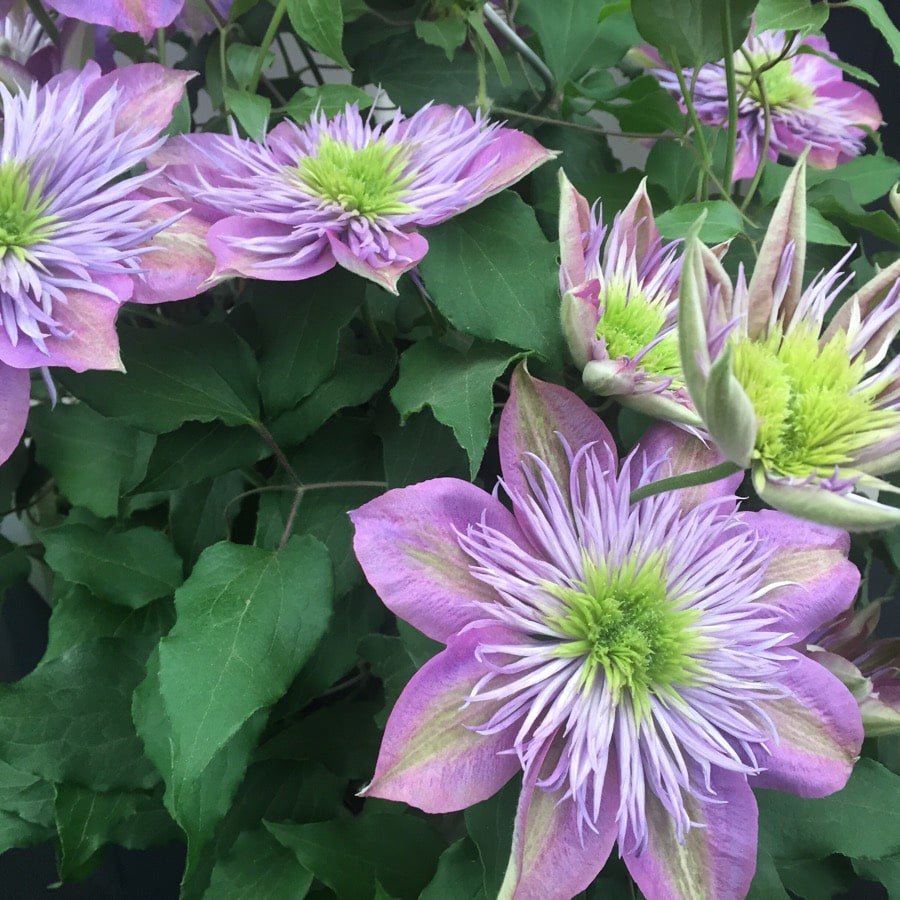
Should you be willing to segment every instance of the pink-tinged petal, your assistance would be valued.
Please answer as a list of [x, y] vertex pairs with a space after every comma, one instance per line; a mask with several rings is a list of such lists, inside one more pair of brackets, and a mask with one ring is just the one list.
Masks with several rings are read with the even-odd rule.
[[633, 255], [639, 268], [647, 253], [648, 249], [653, 247], [660, 241], [660, 234], [655, 222], [651, 202], [646, 188], [647, 182], [646, 176], [641, 181], [631, 200], [619, 215], [619, 227], [623, 243], [628, 249], [628, 253]]
[[733, 176], [734, 181], [753, 177], [758, 167], [762, 148], [756, 133], [739, 132], [738, 137], [734, 163]]
[[414, 267], [427, 254], [428, 246], [426, 239], [417, 233], [403, 234], [390, 234], [389, 239], [392, 249], [397, 253], [397, 259], [382, 265], [375, 266], [359, 256], [336, 235], [329, 233], [328, 238], [331, 250], [337, 263], [351, 272], [376, 283], [392, 293], [397, 294], [397, 282], [400, 276]]
[[[855, 322], [865, 320], [871, 315], [875, 314], [879, 305], [886, 297], [900, 277], [900, 258], [879, 272], [842, 304], [832, 319], [822, 338], [822, 344], [827, 343], [839, 331], [849, 332]], [[886, 319], [859, 350], [867, 353], [867, 361], [880, 355], [886, 344], [890, 342], [900, 326], [900, 318], [894, 316]]]
[[198, 73], [172, 69], [153, 63], [131, 65], [111, 72], [93, 82], [86, 92], [87, 103], [94, 102], [114, 87], [119, 91], [116, 120], [117, 131], [125, 131], [131, 128], [161, 132], [169, 125], [175, 108], [182, 98], [185, 86]]
[[466, 705], [466, 699], [487, 669], [474, 655], [482, 643], [507, 644], [517, 639], [513, 632], [497, 627], [471, 629], [450, 639], [446, 649], [431, 659], [414, 675], [401, 694], [388, 719], [373, 779], [363, 791], [363, 795], [404, 802], [430, 813], [445, 813], [464, 809], [490, 797], [512, 778], [520, 768], [518, 757], [508, 751], [512, 748], [516, 725], [494, 735], [477, 734], [472, 728], [486, 723], [502, 701]]
[[[326, 238], [319, 238], [304, 246], [294, 244], [284, 254], [264, 250], [267, 239], [282, 244], [291, 241], [292, 227], [261, 218], [233, 216], [216, 222], [207, 233], [208, 244], [216, 259], [216, 276], [238, 275], [263, 280], [286, 281], [304, 280], [323, 273], [334, 267], [335, 260]], [[292, 262], [287, 257], [302, 257]]]
[[798, 517], [857, 532], [875, 531], [890, 528], [900, 523], [900, 509], [879, 503], [859, 494], [832, 491], [823, 486], [815, 484], [789, 484], [784, 480], [768, 476], [762, 466], [754, 463], [752, 474], [753, 485], [760, 499], [774, 508]]
[[624, 853], [625, 864], [644, 896], [653, 900], [684, 900], [688, 898], [730, 899], [746, 897], [755, 870], [758, 827], [758, 814], [756, 802], [745, 776], [723, 770], [712, 770], [712, 786], [715, 796], [713, 802], [702, 802], [691, 796], [686, 797], [685, 807], [690, 820], [700, 826], [690, 829], [683, 843], [678, 843], [674, 822], [651, 793], [647, 794], [648, 845], [642, 854]]
[[558, 174], [560, 192], [559, 237], [561, 264], [561, 286], [566, 290], [582, 285], [586, 279], [584, 236], [591, 224], [590, 209], [586, 198], [577, 191], [568, 179], [562, 167]]
[[46, 0], [46, 5], [66, 16], [95, 24], [108, 26], [120, 32], [136, 32], [146, 39], [151, 37], [155, 29], [170, 25], [184, 5], [184, 0]]
[[511, 379], [510, 396], [502, 412], [499, 431], [499, 449], [503, 478], [511, 488], [523, 494], [528, 494], [520, 463], [528, 452], [545, 462], [560, 485], [568, 485], [569, 461], [560, 437], [566, 441], [573, 452], [590, 443], [596, 443], [598, 454], [606, 454], [613, 472], [617, 464], [617, 453], [612, 436], [600, 418], [580, 399], [566, 388], [532, 378], [523, 362], [516, 368]]
[[17, 447], [24, 432], [29, 412], [30, 398], [30, 372], [26, 369], [13, 368], [0, 362], [0, 466], [10, 457]]
[[807, 645], [803, 652], [812, 660], [825, 668], [841, 682], [850, 692], [859, 705], [871, 694], [873, 686], [871, 679], [865, 676], [854, 663], [842, 656], [812, 645]]
[[185, 0], [184, 9], [174, 22], [175, 28], [187, 34], [196, 42], [204, 35], [209, 33], [217, 27], [216, 17], [211, 13], [209, 2], [223, 20], [227, 20], [233, 0]]
[[460, 198], [460, 202], [451, 209], [442, 206], [440, 212], [429, 216], [427, 208], [421, 217], [417, 217], [417, 222], [423, 226], [434, 225], [477, 205], [489, 197], [516, 183], [536, 168], [558, 156], [557, 152], [545, 148], [531, 136], [510, 128], [499, 128], [491, 143], [474, 156], [460, 173], [459, 178], [471, 177], [475, 173], [480, 173], [487, 169], [491, 174], [472, 195]]
[[797, 652], [785, 651], [793, 660], [786, 668], [782, 681], [790, 693], [787, 697], [769, 702], [766, 709], [774, 724], [778, 739], [777, 745], [770, 746], [771, 756], [759, 760], [766, 771], [753, 779], [753, 787], [787, 791], [803, 797], [824, 797], [845, 787], [861, 748], [863, 739], [863, 727], [857, 702], [845, 685], [820, 664]]
[[[215, 267], [215, 259], [207, 244], [208, 223], [189, 212], [157, 234], [152, 241], [153, 250], [144, 254], [140, 263], [142, 274], [135, 278], [133, 302], [153, 304], [191, 298], [202, 292], [204, 283], [211, 277]], [[156, 222], [167, 220], [181, 211], [172, 203], [161, 203], [152, 208], [146, 218]]]
[[740, 517], [764, 539], [763, 547], [775, 551], [766, 571], [765, 585], [783, 585], [765, 593], [764, 602], [780, 611], [779, 627], [794, 634], [793, 642], [804, 640], [809, 634], [852, 606], [860, 584], [860, 572], [847, 558], [851, 540], [846, 531], [800, 519], [777, 511], [765, 510], [760, 512], [745, 512]]
[[[701, 470], [720, 464], [725, 459], [718, 450], [696, 437], [673, 425], [662, 422], [654, 424], [641, 438], [636, 447], [637, 474], [649, 466], [654, 468], [653, 480]], [[691, 488], [683, 488], [675, 492], [679, 496], [682, 509], [686, 512], [700, 504], [721, 498], [720, 513], [727, 514], [735, 505], [734, 495], [745, 474], [741, 471], [711, 483]], [[665, 460], [661, 466], [655, 465]]]
[[472, 577], [469, 569], [470, 561], [459, 545], [458, 535], [483, 518], [487, 525], [509, 536], [517, 543], [526, 543], [512, 515], [498, 500], [470, 483], [450, 478], [439, 478], [408, 487], [389, 491], [349, 514], [355, 528], [354, 550], [367, 578], [387, 607], [429, 637], [445, 642], [465, 626], [480, 617], [480, 604], [493, 602], [496, 596], [492, 588]]
[[878, 130], [883, 123], [883, 117], [875, 97], [868, 91], [849, 82], [843, 81], [833, 81], [828, 84], [817, 86], [815, 94], [845, 101], [842, 107], [842, 114], [845, 119], [858, 125], [867, 127], [874, 131]]
[[596, 343], [595, 333], [598, 321], [598, 309], [597, 302], [599, 287], [597, 280], [591, 280], [580, 287], [564, 293], [561, 306], [561, 322], [564, 335], [574, 362], [580, 368], [584, 368], [590, 360]]
[[46, 339], [46, 354], [37, 349], [31, 341], [22, 337], [16, 346], [12, 345], [5, 330], [0, 329], [0, 361], [16, 368], [35, 368], [45, 366], [63, 366], [78, 372], [89, 370], [123, 370], [115, 326], [119, 305], [115, 301], [82, 291], [70, 290], [67, 294], [67, 304], [54, 306], [54, 316], [59, 325], [73, 335], [67, 339], [51, 337]]
[[806, 162], [802, 157], [794, 168], [786, 183], [771, 219], [748, 288], [749, 295], [748, 334], [754, 338], [767, 333], [774, 303], [776, 280], [781, 267], [783, 254], [790, 243], [794, 245], [794, 257], [781, 309], [781, 318], [788, 324], [801, 296], [806, 254]]
[[561, 801], [562, 791], [549, 794], [535, 785], [540, 769], [535, 765], [524, 781], [518, 805], [510, 860], [497, 900], [544, 900], [573, 897], [588, 887], [605, 865], [617, 837], [616, 813], [619, 803], [617, 779], [611, 766], [606, 776], [599, 818], [593, 831], [586, 824], [579, 828], [576, 804], [569, 798]]

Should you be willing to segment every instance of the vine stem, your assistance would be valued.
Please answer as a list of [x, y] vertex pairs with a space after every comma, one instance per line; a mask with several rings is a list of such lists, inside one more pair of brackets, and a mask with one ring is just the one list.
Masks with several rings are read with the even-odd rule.
[[726, 82], [728, 94], [728, 123], [726, 153], [723, 181], [730, 194], [732, 186], [737, 137], [738, 105], [736, 76], [734, 58], [732, 28], [732, 14], [730, 2], [724, 2], [722, 6], [722, 16], [723, 42], [725, 50], [725, 64]]
[[287, 0], [279, 0], [263, 38], [249, 84], [248, 89], [252, 94], [256, 91], [269, 49], [274, 40], [286, 11]]
[[688, 487], [693, 487], [715, 482], [737, 472], [742, 471], [742, 467], [728, 461], [726, 461], [715, 466], [654, 481], [635, 489], [630, 496], [630, 503], [634, 504], [642, 500], [655, 495]]
[[267, 427], [260, 422], [253, 422], [252, 427], [271, 450], [277, 461], [280, 466], [288, 476], [296, 488], [299, 489], [303, 487], [298, 475], [284, 453], [284, 452]]
[[759, 186], [764, 170], [766, 160], [767, 160], [771, 137], [771, 128], [772, 124], [771, 111], [761, 71], [755, 68], [752, 59], [745, 51], [744, 55], [751, 70], [751, 76], [756, 82], [764, 112], [765, 127], [763, 145], [757, 167], [742, 203], [742, 211], [747, 209]]
[[56, 46], [59, 46], [61, 40], [59, 31], [55, 23], [46, 10], [40, 0], [27, 0], [27, 4], [33, 14], [43, 29], [51, 39]]

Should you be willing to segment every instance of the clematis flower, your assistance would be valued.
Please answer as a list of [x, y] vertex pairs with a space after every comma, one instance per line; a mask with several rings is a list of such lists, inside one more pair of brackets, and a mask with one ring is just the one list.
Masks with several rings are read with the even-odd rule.
[[241, 276], [284, 281], [312, 278], [338, 264], [395, 292], [397, 278], [420, 262], [429, 247], [417, 228], [438, 224], [506, 188], [555, 155], [526, 134], [485, 121], [462, 108], [429, 105], [408, 118], [398, 115], [386, 128], [363, 118], [356, 106], [350, 106], [330, 120], [321, 113], [303, 127], [286, 120], [275, 127], [261, 143], [241, 139], [237, 135], [199, 134], [175, 137], [155, 159], [170, 164], [173, 182], [201, 213], [214, 222], [208, 238], [217, 262], [216, 277]]
[[521, 770], [523, 778], [510, 860], [500, 898], [566, 898], [584, 890], [603, 867], [614, 843], [645, 897], [744, 897], [755, 867], [757, 812], [751, 785], [822, 797], [844, 786], [861, 746], [862, 730], [857, 703], [840, 681], [797, 649], [809, 633], [851, 605], [860, 575], [847, 560], [848, 535], [772, 512], [739, 513], [732, 479], [630, 502], [631, 490], [653, 478], [710, 464], [716, 455], [695, 438], [667, 423], [657, 424], [619, 467], [612, 435], [584, 403], [563, 388], [534, 380], [520, 367], [500, 422], [501, 483], [512, 509], [468, 482], [443, 478], [389, 492], [353, 512], [356, 554], [369, 581], [392, 612], [446, 646], [410, 680], [389, 717], [372, 782], [363, 795], [401, 801], [433, 813], [455, 811], [485, 800]]
[[709, 433], [728, 459], [740, 466], [752, 466], [752, 483], [763, 501], [792, 514], [854, 530], [878, 529], [900, 522], [900, 510], [871, 500], [872, 492], [898, 490], [876, 476], [900, 469], [900, 356], [883, 365], [892, 340], [900, 328], [900, 259], [880, 272], [840, 307], [823, 331], [823, 318], [851, 277], [840, 270], [852, 251], [832, 269], [817, 276], [803, 289], [806, 242], [805, 162], [801, 159], [790, 177], [772, 217], [749, 285], [741, 268], [735, 287], [713, 255], [700, 244], [695, 231], [688, 239], [682, 277], [679, 321], [682, 365], [689, 392]]
[[694, 426], [700, 424], [682, 378], [678, 350], [677, 325], [678, 285], [681, 266], [677, 243], [664, 243], [657, 228], [644, 179], [624, 210], [607, 226], [596, 206], [592, 209], [560, 169], [560, 288], [562, 295], [562, 323], [572, 357], [582, 372], [583, 384], [595, 394], [615, 397], [624, 403], [649, 414]]
[[808, 653], [810, 657], [826, 667], [850, 689], [859, 704], [866, 736], [873, 737], [900, 733], [900, 638], [871, 640], [880, 616], [881, 602], [875, 602], [855, 612], [851, 610], [846, 611], [808, 637]]
[[[784, 31], [773, 30], [750, 34], [734, 58], [737, 85], [739, 93], [737, 149], [733, 176], [735, 180], [753, 176], [764, 154], [775, 161], [781, 153], [797, 159], [808, 147], [810, 164], [828, 170], [863, 153], [867, 127], [875, 131], [882, 125], [882, 114], [872, 93], [845, 80], [842, 69], [826, 57], [833, 57], [826, 39], [820, 36], [788, 37]], [[724, 61], [703, 65], [695, 74], [693, 69], [684, 69], [686, 83], [694, 85], [692, 98], [700, 120], [709, 125], [726, 127], [728, 119], [728, 97]], [[645, 48], [644, 53], [655, 67], [650, 71], [677, 100], [682, 100], [676, 72], [667, 68], [656, 52]], [[767, 143], [763, 96], [769, 105], [771, 121]], [[752, 75], [752, 68], [762, 69], [762, 91]]]
[[[172, 25], [197, 39], [217, 26], [206, 0], [89, 0], [44, 0], [45, 5], [66, 16], [86, 22], [109, 27], [120, 32], [137, 32], [146, 40], [150, 38], [155, 30]], [[212, 5], [223, 20], [227, 18], [233, 0], [211, 0]]]
[[171, 71], [155, 64], [135, 65], [102, 76], [97, 65], [90, 62], [81, 73], [66, 72], [45, 85], [12, 95], [0, 85], [3, 116], [0, 143], [0, 411], [0, 463], [8, 457], [22, 436], [29, 405], [30, 370], [62, 365], [76, 371], [122, 368], [114, 324], [122, 302], [154, 303], [194, 296], [211, 271], [211, 260], [204, 246], [205, 225], [158, 191], [158, 171], [131, 174], [161, 143], [161, 135], [192, 73]]

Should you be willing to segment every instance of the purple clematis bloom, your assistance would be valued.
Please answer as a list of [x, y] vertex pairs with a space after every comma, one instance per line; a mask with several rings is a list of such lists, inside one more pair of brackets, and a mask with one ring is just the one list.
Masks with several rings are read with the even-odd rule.
[[65, 72], [41, 88], [33, 87], [14, 96], [0, 85], [3, 113], [0, 143], [0, 410], [0, 462], [4, 461], [16, 447], [27, 418], [31, 369], [64, 366], [77, 371], [121, 368], [114, 323], [122, 302], [155, 303], [194, 296], [213, 268], [205, 243], [205, 224], [159, 192], [159, 173], [151, 170], [138, 175], [129, 174], [162, 144], [161, 134], [193, 73], [172, 71], [154, 64], [134, 65], [105, 75], [91, 62], [82, 72]]
[[[763, 156], [775, 161], [781, 153], [797, 159], [808, 147], [810, 164], [828, 170], [864, 152], [865, 128], [876, 130], [882, 125], [882, 114], [871, 93], [844, 80], [842, 69], [824, 57], [833, 57], [826, 39], [820, 36], [789, 37], [782, 31], [773, 30], [756, 34], [752, 31], [734, 58], [740, 100], [738, 114], [737, 150], [733, 176], [735, 180], [753, 176]], [[724, 61], [703, 65], [696, 74], [693, 101], [701, 121], [707, 124], [726, 127], [728, 119], [728, 97]], [[681, 93], [675, 72], [666, 68], [656, 51], [644, 47], [644, 53], [656, 67], [651, 70], [664, 87], [680, 100]], [[768, 66], [761, 75], [763, 90], [751, 74], [753, 68]], [[768, 138], [763, 94], [769, 106], [771, 119]], [[685, 68], [684, 75], [688, 85], [694, 83], [694, 70]]]
[[601, 396], [612, 396], [624, 403], [649, 414], [691, 426], [701, 425], [682, 379], [678, 349], [677, 326], [678, 288], [681, 265], [677, 242], [664, 243], [657, 228], [644, 179], [626, 208], [615, 216], [610, 227], [603, 222], [602, 210], [592, 209], [560, 169], [560, 288], [562, 295], [562, 323], [570, 351], [588, 389]]
[[[172, 25], [190, 35], [195, 39], [212, 30], [217, 24], [205, 0], [44, 0], [45, 4], [66, 16], [86, 22], [109, 27], [120, 32], [137, 32], [145, 39], [149, 39], [155, 30]], [[233, 0], [210, 0], [222, 19], [227, 19]]]
[[900, 356], [883, 364], [900, 325], [900, 260], [893, 262], [847, 299], [823, 330], [824, 317], [851, 276], [841, 271], [852, 250], [832, 270], [820, 274], [802, 288], [806, 249], [806, 212], [805, 161], [801, 159], [790, 176], [769, 225], [749, 285], [741, 269], [734, 287], [714, 255], [700, 244], [695, 227], [687, 242], [681, 285], [679, 328], [682, 368], [690, 394], [710, 436], [733, 464], [752, 467], [752, 483], [762, 500], [786, 512], [852, 530], [874, 530], [900, 523], [900, 509], [874, 501], [872, 492], [899, 490], [877, 476], [900, 469]]
[[315, 277], [338, 264], [395, 292], [397, 279], [421, 260], [429, 246], [417, 229], [445, 221], [507, 187], [555, 155], [526, 134], [488, 122], [462, 108], [429, 105], [408, 118], [399, 115], [385, 128], [362, 117], [357, 107], [348, 105], [344, 112], [328, 120], [322, 112], [303, 127], [286, 120], [275, 127], [262, 143], [214, 133], [187, 135], [174, 138], [154, 159], [171, 165], [173, 183], [214, 223], [209, 232], [209, 244], [217, 259], [216, 277], [240, 276], [285, 281]]
[[356, 553], [368, 579], [390, 610], [445, 646], [407, 684], [388, 720], [373, 780], [363, 794], [406, 802], [429, 812], [450, 812], [481, 802], [523, 771], [512, 853], [500, 898], [522, 900], [571, 897], [587, 887], [603, 867], [614, 843], [645, 896], [655, 898], [745, 896], [756, 864], [756, 813], [751, 784], [817, 798], [843, 788], [860, 749], [863, 734], [857, 703], [836, 677], [799, 651], [807, 635], [852, 604], [860, 574], [847, 559], [848, 535], [774, 512], [742, 513], [736, 507], [736, 478], [629, 503], [632, 489], [661, 475], [707, 466], [718, 457], [698, 440], [666, 422], [654, 426], [620, 468], [612, 436], [585, 403], [563, 388], [537, 381], [519, 368], [500, 425], [501, 483], [513, 509], [468, 482], [442, 478], [387, 493], [353, 512]]
[[859, 704], [866, 736], [873, 737], [900, 733], [900, 638], [872, 639], [880, 614], [881, 602], [874, 602], [857, 611], [848, 610], [808, 637], [808, 654], [835, 674], [851, 691]]

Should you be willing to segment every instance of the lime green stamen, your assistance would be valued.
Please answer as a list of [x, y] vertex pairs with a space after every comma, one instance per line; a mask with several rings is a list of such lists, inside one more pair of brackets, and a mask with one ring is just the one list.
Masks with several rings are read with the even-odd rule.
[[659, 554], [641, 565], [629, 563], [612, 571], [585, 560], [585, 579], [573, 588], [547, 586], [547, 591], [564, 603], [566, 611], [553, 619], [550, 624], [572, 639], [559, 647], [558, 654], [563, 657], [585, 657], [582, 680], [588, 689], [602, 670], [616, 700], [627, 690], [637, 712], [645, 709], [650, 693], [667, 693], [674, 687], [689, 685], [700, 668], [694, 654], [702, 650], [706, 640], [692, 627], [699, 617], [695, 610], [680, 608], [669, 599], [664, 570], [664, 558]]
[[[791, 61], [786, 59], [778, 62], [773, 66], [764, 70], [761, 75], [766, 101], [770, 107], [789, 107], [805, 109], [811, 107], [814, 102], [814, 93], [811, 87], [794, 77]], [[759, 104], [763, 103], [762, 92], [757, 81], [749, 72], [743, 55], [738, 54], [735, 61], [738, 86]], [[754, 68], [759, 69], [771, 61], [764, 55], [753, 55], [752, 60]]]
[[312, 193], [340, 205], [348, 212], [373, 220], [380, 216], [413, 212], [415, 208], [402, 200], [414, 176], [404, 173], [407, 160], [407, 149], [401, 144], [389, 144], [379, 139], [357, 150], [346, 143], [324, 136], [318, 146], [317, 155], [303, 158], [296, 169], [297, 176], [304, 187]]
[[847, 333], [839, 332], [821, 349], [817, 335], [809, 329], [800, 328], [786, 335], [776, 330], [763, 342], [742, 338], [734, 346], [734, 372], [753, 404], [759, 423], [755, 453], [767, 469], [786, 476], [831, 475], [836, 467], [852, 463], [854, 454], [868, 445], [887, 436], [900, 426], [900, 412], [873, 408], [878, 386], [853, 392], [864, 376], [864, 360], [849, 358]]
[[0, 260], [10, 251], [23, 261], [28, 255], [27, 248], [46, 240], [53, 232], [58, 217], [46, 214], [51, 199], [42, 197], [42, 182], [32, 186], [29, 163], [11, 160], [0, 163]]
[[[623, 278], [609, 280], [600, 297], [602, 313], [596, 332], [597, 337], [605, 339], [608, 354], [613, 359], [625, 357], [634, 358], [657, 337], [667, 320], [663, 299], [649, 299], [642, 293], [633, 291]], [[671, 331], [641, 358], [640, 368], [650, 374], [669, 377], [681, 381], [677, 332]]]

